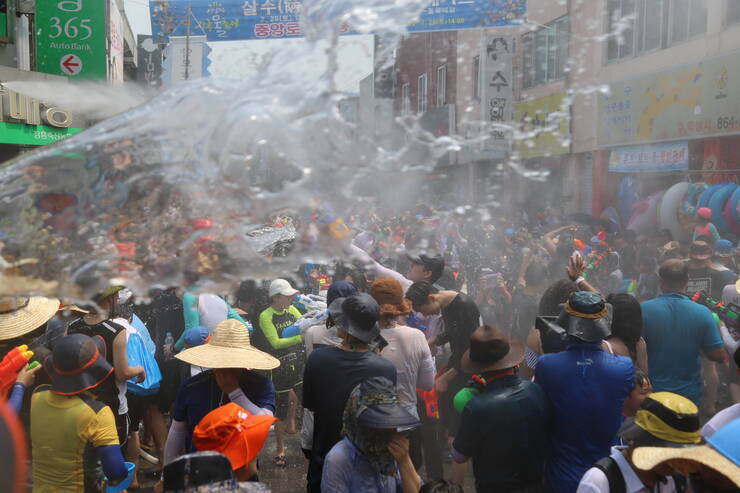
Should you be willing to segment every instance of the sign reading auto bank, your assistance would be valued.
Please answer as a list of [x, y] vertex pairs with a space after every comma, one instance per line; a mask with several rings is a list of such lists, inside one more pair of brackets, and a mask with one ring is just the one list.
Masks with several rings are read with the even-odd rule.
[[106, 54], [107, 48], [106, 35], [107, 3], [100, 0], [45, 0], [36, 2], [36, 69], [40, 72], [80, 79], [107, 79], [107, 65]]

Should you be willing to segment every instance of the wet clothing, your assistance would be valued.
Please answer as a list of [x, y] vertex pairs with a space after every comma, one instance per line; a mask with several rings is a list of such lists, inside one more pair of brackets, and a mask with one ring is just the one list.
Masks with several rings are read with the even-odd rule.
[[548, 434], [547, 423], [549, 416], [549, 405], [543, 389], [537, 384], [523, 380], [517, 374], [490, 380], [482, 394], [469, 401], [462, 414], [461, 425], [453, 444], [455, 451], [472, 459], [477, 492], [500, 491], [516, 491], [542, 485]]
[[[213, 371], [205, 371], [184, 381], [181, 385], [173, 409], [172, 417], [174, 421], [186, 422], [188, 433], [186, 441], [186, 448], [188, 452], [194, 451], [191, 442], [192, 433], [195, 427], [206, 414], [224, 404], [230, 402], [229, 396], [222, 392], [215, 379]], [[274, 413], [275, 409], [275, 389], [269, 379], [253, 371], [246, 370], [239, 376], [239, 385], [246, 397], [259, 408], [267, 409]]]
[[390, 476], [382, 474], [375, 470], [370, 463], [350, 440], [345, 437], [331, 449], [326, 458], [326, 464], [322, 472], [321, 487], [321, 492], [330, 493], [341, 492], [364, 493], [403, 493], [400, 474]]
[[[115, 368], [113, 353], [113, 347], [114, 341], [118, 334], [126, 330], [124, 327], [110, 320], [105, 320], [99, 323], [93, 325], [89, 325], [82, 319], [78, 319], [71, 323], [67, 330], [67, 334], [75, 334], [79, 333], [91, 337], [98, 336], [102, 337], [105, 342], [106, 350], [105, 359]], [[128, 413], [127, 399], [126, 401], [127, 382], [117, 382], [114, 373], [92, 391], [98, 400], [109, 406], [115, 415], [122, 415]]]
[[259, 334], [255, 334], [255, 346], [271, 354], [280, 360], [280, 366], [269, 373], [278, 392], [286, 392], [301, 384], [303, 368], [305, 364], [305, 349], [302, 343], [302, 335], [282, 338], [283, 331], [294, 324], [301, 316], [300, 310], [291, 305], [288, 309], [278, 312], [270, 306], [259, 315]]
[[370, 352], [351, 352], [335, 347], [326, 347], [313, 350], [306, 363], [303, 381], [303, 407], [314, 412], [314, 427], [312, 451], [308, 472], [308, 488], [310, 492], [321, 492], [321, 481], [324, 458], [336, 443], [341, 440], [342, 419], [347, 399], [354, 388], [365, 379], [377, 376], [385, 377], [396, 383], [396, 368], [387, 360]]
[[69, 397], [52, 393], [47, 386], [37, 388], [31, 399], [31, 424], [30, 435], [32, 450], [33, 492], [82, 492], [84, 487], [83, 454], [88, 443], [93, 447], [118, 446], [119, 442], [113, 413], [108, 406], [85, 393]]
[[441, 345], [449, 341], [451, 353], [448, 365], [452, 368], [459, 369], [460, 362], [464, 352], [468, 349], [470, 344], [469, 340], [472, 333], [479, 327], [481, 322], [480, 315], [478, 308], [474, 301], [467, 295], [463, 293], [458, 293], [451, 303], [441, 310], [445, 326], [445, 331], [437, 336], [437, 344]]
[[535, 324], [535, 320], [538, 314], [539, 298], [525, 293], [523, 290], [515, 292], [512, 296], [513, 311], [512, 324], [512, 328], [509, 336], [520, 340], [521, 341], [526, 341], [530, 331]]
[[543, 355], [539, 358], [535, 372], [535, 380], [544, 390], [552, 409], [551, 428], [549, 435], [549, 447], [545, 473], [545, 483], [549, 491], [556, 493], [571, 493], [575, 491], [582, 476], [598, 460], [608, 455], [622, 421], [622, 410], [624, 401], [634, 387], [634, 367], [630, 358], [606, 353], [597, 344], [573, 344], [563, 352]]
[[721, 336], [709, 309], [692, 301], [685, 295], [674, 292], [662, 294], [655, 299], [642, 303], [644, 326], [643, 333], [647, 346], [650, 379], [655, 392], [666, 391], [677, 393], [686, 397], [699, 405], [703, 388], [701, 374], [700, 349], [709, 350], [724, 346]]

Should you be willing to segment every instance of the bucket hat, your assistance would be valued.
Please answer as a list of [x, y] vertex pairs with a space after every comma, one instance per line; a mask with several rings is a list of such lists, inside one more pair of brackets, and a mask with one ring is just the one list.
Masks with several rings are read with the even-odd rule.
[[380, 309], [378, 304], [373, 297], [366, 293], [359, 293], [349, 297], [336, 299], [328, 308], [330, 316], [338, 328], [366, 344], [372, 343], [380, 334], [380, 329], [377, 323], [380, 313]]
[[737, 418], [719, 429], [716, 433], [706, 439], [707, 444], [684, 448], [660, 447], [640, 447], [635, 450], [632, 459], [636, 467], [643, 470], [650, 470], [667, 460], [680, 459], [694, 461], [704, 465], [718, 472], [733, 482], [740, 489], [740, 418]]
[[207, 491], [238, 491], [238, 486], [229, 459], [222, 454], [215, 452], [199, 452], [181, 456], [163, 468], [163, 490], [168, 493], [187, 493], [201, 491], [200, 487], [207, 487]]
[[585, 342], [597, 342], [611, 335], [611, 327], [612, 309], [610, 304], [606, 303], [600, 294], [592, 292], [580, 291], [572, 294], [562, 310], [556, 321], [556, 325], [562, 327], [568, 335], [575, 337]]
[[362, 426], [377, 429], [393, 429], [404, 430], [419, 426], [420, 421], [400, 405], [395, 385], [388, 379], [384, 377], [373, 377], [363, 381], [358, 385], [359, 391], [359, 399], [362, 404], [354, 410], [358, 423]]
[[59, 309], [60, 303], [57, 298], [35, 297], [10, 297], [0, 298], [0, 340], [7, 340], [20, 337], [37, 329], [53, 317]]
[[256, 458], [263, 446], [272, 425], [278, 419], [270, 415], [253, 415], [237, 404], [232, 402], [213, 410], [200, 420], [193, 433], [193, 442], [196, 448], [201, 451], [213, 451], [223, 453], [229, 460], [233, 470], [240, 469]]
[[99, 336], [89, 337], [82, 334], [73, 334], [60, 338], [55, 342], [53, 351], [44, 361], [44, 368], [52, 379], [51, 392], [62, 395], [75, 395], [98, 386], [112, 374], [114, 369], [106, 359], [107, 348], [104, 339]]
[[408, 299], [404, 298], [403, 290], [400, 284], [396, 279], [389, 277], [382, 277], [375, 280], [371, 286], [369, 292], [372, 297], [378, 303], [380, 316], [388, 316], [392, 317], [401, 316], [408, 316], [412, 311], [411, 303]]
[[467, 373], [482, 373], [515, 367], [524, 360], [525, 348], [522, 341], [509, 339], [501, 328], [485, 325], [476, 329], [470, 336], [470, 347], [463, 355], [461, 362], [461, 369]]
[[712, 248], [709, 244], [704, 241], [695, 241], [691, 243], [689, 255], [691, 259], [698, 260], [706, 260], [712, 257]]
[[701, 444], [701, 428], [698, 409], [694, 403], [683, 396], [669, 392], [657, 392], [649, 395], [642, 403], [636, 413], [635, 417], [626, 419], [618, 433], [625, 443], [631, 446], [687, 447]]
[[280, 294], [286, 296], [294, 296], [300, 292], [293, 288], [287, 280], [281, 279], [274, 279], [271, 283], [269, 287], [269, 297], [271, 298], [276, 295]]
[[187, 349], [177, 354], [176, 358], [191, 364], [208, 368], [242, 368], [258, 370], [270, 370], [278, 367], [281, 363], [274, 357], [257, 349], [251, 345], [249, 333], [246, 327], [236, 319], [228, 319], [219, 323], [213, 330], [210, 338], [207, 343]]

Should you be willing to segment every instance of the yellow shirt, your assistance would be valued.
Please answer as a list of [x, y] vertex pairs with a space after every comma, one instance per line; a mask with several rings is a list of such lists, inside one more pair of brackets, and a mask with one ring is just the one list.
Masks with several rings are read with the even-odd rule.
[[31, 433], [32, 453], [33, 493], [60, 492], [82, 492], [84, 488], [83, 457], [85, 446], [89, 443], [94, 447], [98, 447], [119, 444], [115, 421], [110, 408], [86, 394], [75, 396], [62, 396], [49, 391], [47, 386], [42, 386], [33, 394], [31, 404]]

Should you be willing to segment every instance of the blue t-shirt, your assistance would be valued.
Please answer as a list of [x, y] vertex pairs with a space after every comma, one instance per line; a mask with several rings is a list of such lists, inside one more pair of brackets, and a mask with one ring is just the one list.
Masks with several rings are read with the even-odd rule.
[[[207, 413], [231, 401], [227, 395], [223, 393], [217, 383], [212, 371], [206, 371], [185, 380], [180, 386], [174, 406], [172, 416], [175, 421], [183, 421], [187, 423], [188, 433], [186, 444], [186, 450], [193, 451], [191, 439], [194, 428]], [[246, 370], [240, 375], [239, 382], [240, 386], [246, 397], [258, 407], [275, 412], [275, 388], [269, 379], [253, 371]]]
[[399, 493], [403, 491], [400, 474], [393, 476], [386, 476], [374, 470], [371, 465], [349, 439], [345, 437], [333, 447], [326, 457], [322, 473], [321, 492], [384, 493]]
[[606, 353], [598, 345], [577, 344], [569, 346], [564, 352], [542, 355], [538, 360], [534, 380], [544, 389], [551, 406], [552, 413], [545, 476], [549, 491], [556, 493], [574, 493], [583, 474], [601, 458], [608, 456], [621, 422], [623, 404], [634, 385], [634, 368], [630, 358]]
[[644, 322], [643, 336], [646, 341], [649, 365], [649, 375], [654, 391], [668, 391], [682, 395], [699, 405], [703, 387], [700, 371], [701, 365], [699, 357], [700, 349], [709, 350], [723, 346], [721, 336], [709, 309], [691, 300], [683, 294], [673, 292], [662, 294], [655, 299], [642, 303], [642, 310]]

